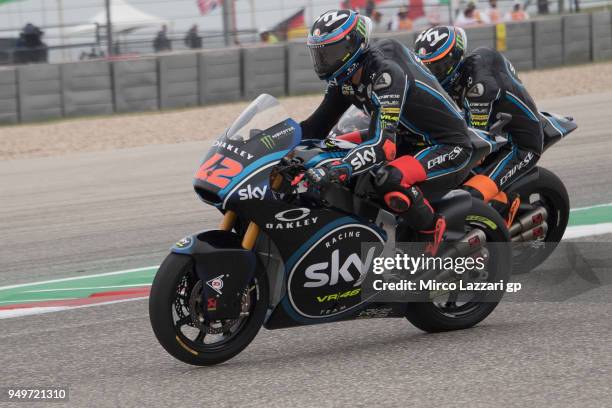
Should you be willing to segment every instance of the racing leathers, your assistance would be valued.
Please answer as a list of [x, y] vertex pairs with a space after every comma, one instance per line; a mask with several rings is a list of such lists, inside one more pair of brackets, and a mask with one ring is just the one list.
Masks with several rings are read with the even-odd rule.
[[476, 174], [465, 183], [466, 189], [486, 202], [493, 200], [492, 204], [499, 209], [510, 210], [507, 195], [502, 191], [535, 166], [543, 150], [544, 135], [539, 113], [533, 100], [518, 77], [512, 63], [496, 50], [482, 47], [477, 49], [466, 57], [457, 70], [449, 79], [448, 92], [464, 111], [468, 123], [471, 127], [487, 130], [496, 120], [497, 113], [502, 112], [512, 114], [512, 120], [503, 128], [510, 142], [496, 153], [490, 156], [478, 167], [474, 170]]
[[361, 74], [357, 84], [354, 76], [341, 84], [334, 82], [329, 83], [322, 103], [310, 117], [301, 123], [304, 139], [321, 139], [325, 137], [346, 110], [353, 104], [368, 114], [371, 118], [368, 133], [344, 158], [327, 165], [326, 171], [334, 175], [335, 179], [344, 181], [354, 175], [377, 169], [375, 183], [380, 194], [390, 209], [400, 214], [413, 229], [427, 233], [438, 229], [438, 220], [424, 196], [433, 191], [447, 191], [459, 185], [469, 173], [468, 165], [472, 149], [466, 124], [461, 111], [439, 84], [436, 79], [412, 52], [395, 40], [388, 39], [372, 44], [360, 61]]

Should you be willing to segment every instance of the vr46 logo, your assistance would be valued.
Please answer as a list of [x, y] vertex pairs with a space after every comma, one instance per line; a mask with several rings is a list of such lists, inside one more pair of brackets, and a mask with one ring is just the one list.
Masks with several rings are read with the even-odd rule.
[[[312, 265], [305, 269], [305, 277], [312, 281], [304, 283], [304, 287], [312, 288], [319, 287], [326, 285], [333, 286], [338, 284], [340, 277], [346, 282], [355, 282], [353, 286], [359, 286], [365, 277], [370, 266], [374, 256], [375, 248], [373, 247], [368, 252], [364, 263], [361, 260], [359, 254], [353, 252], [340, 266], [340, 250], [337, 249], [332, 252], [331, 262], [323, 262]], [[358, 272], [358, 276], [354, 277], [350, 270], [352, 266]]]
[[330, 301], [335, 300], [352, 297], [359, 295], [361, 292], [361, 288], [356, 288], [358, 289], [354, 289], [338, 293], [336, 293], [328, 295], [321, 296], [317, 296], [317, 302], [322, 303]]

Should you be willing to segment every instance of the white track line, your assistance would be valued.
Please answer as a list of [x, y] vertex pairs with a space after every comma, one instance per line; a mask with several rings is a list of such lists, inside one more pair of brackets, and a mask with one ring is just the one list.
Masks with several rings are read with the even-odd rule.
[[571, 209], [570, 212], [588, 210], [596, 208], [607, 207], [608, 207], [612, 206], [612, 203], [608, 203], [604, 204], [599, 204], [590, 206], [575, 208]]
[[81, 299], [77, 297], [70, 297], [68, 298], [63, 298], [41, 299], [32, 299], [20, 300], [0, 301], [0, 304], [9, 304], [14, 303], [18, 304], [27, 303], [37, 302], [56, 301], [72, 300]]
[[103, 286], [88, 287], [66, 288], [44, 289], [31, 290], [23, 291], [23, 293], [35, 293], [52, 292], [61, 291], [82, 290], [86, 290], [107, 289], [118, 288], [141, 287], [150, 286], [153, 284], [149, 282], [148, 283], [132, 284], [121, 285]]
[[81, 276], [72, 277], [42, 281], [19, 284], [4, 286], [0, 287], [0, 291], [5, 290], [17, 288], [51, 283], [71, 281], [91, 278], [96, 277], [109, 276], [116, 275], [133, 273], [151, 269], [156, 269], [160, 266], [149, 266], [151, 267], [146, 267], [131, 269], [117, 271], [104, 273]]
[[36, 315], [41, 314], [61, 311], [69, 309], [69, 307], [34, 307], [32, 308], [28, 308], [5, 310], [0, 310], [0, 320], [3, 319], [22, 317], [32, 315]]
[[612, 223], [602, 223], [600, 224], [584, 225], [567, 227], [563, 237], [564, 240], [569, 239], [601, 235], [612, 233]]
[[111, 304], [122, 303], [146, 299], [149, 297], [137, 297], [139, 298], [134, 298], [118, 300], [78, 306], [42, 307], [26, 308], [6, 310], [0, 310], [0, 320], [10, 318], [41, 314], [54, 312], [99, 306], [107, 305]]

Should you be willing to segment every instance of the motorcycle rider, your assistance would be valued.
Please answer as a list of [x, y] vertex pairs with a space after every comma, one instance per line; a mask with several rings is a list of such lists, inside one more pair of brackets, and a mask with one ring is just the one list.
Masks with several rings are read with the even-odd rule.
[[507, 224], [511, 225], [520, 201], [518, 197], [507, 197], [503, 190], [535, 166], [543, 150], [544, 135], [539, 113], [533, 100], [522, 83], [510, 61], [497, 51], [486, 47], [481, 47], [466, 55], [467, 38], [464, 30], [458, 27], [448, 26], [437, 26], [426, 30], [419, 34], [414, 46], [416, 53], [435, 76], [447, 92], [464, 111], [469, 126], [486, 130], [492, 125], [498, 112], [510, 113], [513, 119], [503, 128], [507, 133], [509, 143], [499, 151], [489, 157], [474, 171], [478, 174], [466, 181], [464, 187], [474, 196], [492, 204], [506, 219]]
[[353, 176], [376, 169], [375, 186], [389, 208], [401, 216], [409, 226], [420, 233], [420, 238], [427, 243], [425, 251], [435, 255], [442, 238], [446, 225], [443, 218], [437, 216], [424, 195], [432, 191], [446, 191], [458, 186], [470, 171], [467, 167], [472, 149], [466, 124], [459, 108], [446, 94], [433, 76], [412, 52], [395, 40], [387, 39], [370, 45], [371, 19], [350, 10], [331, 10], [319, 16], [311, 28], [307, 43], [317, 75], [328, 83], [324, 99], [314, 113], [301, 123], [304, 139], [325, 137], [346, 110], [353, 104], [370, 115], [370, 125], [366, 137], [351, 140], [358, 144], [344, 158], [310, 170], [306, 174], [310, 189], [319, 194], [330, 182], [345, 183]]

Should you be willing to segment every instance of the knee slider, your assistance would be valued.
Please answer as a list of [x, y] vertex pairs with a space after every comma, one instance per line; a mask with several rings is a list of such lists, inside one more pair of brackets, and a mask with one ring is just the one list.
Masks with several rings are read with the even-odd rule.
[[402, 175], [400, 171], [396, 168], [391, 166], [384, 166], [379, 169], [376, 173], [374, 183], [375, 187], [378, 191], [383, 196], [387, 193], [398, 190], [402, 179]]

